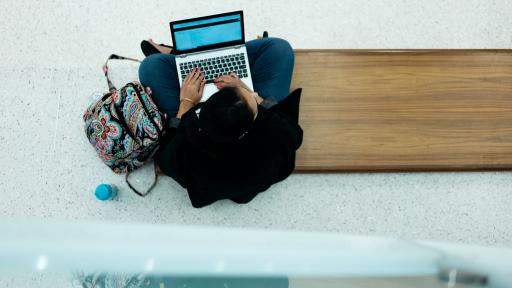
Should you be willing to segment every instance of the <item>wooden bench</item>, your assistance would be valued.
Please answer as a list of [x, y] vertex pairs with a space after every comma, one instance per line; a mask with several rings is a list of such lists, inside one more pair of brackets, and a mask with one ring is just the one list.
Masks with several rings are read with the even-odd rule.
[[304, 142], [297, 155], [296, 172], [360, 171], [474, 170], [512, 169], [512, 50], [295, 50], [295, 64], [292, 88], [303, 87], [300, 122], [304, 130]]

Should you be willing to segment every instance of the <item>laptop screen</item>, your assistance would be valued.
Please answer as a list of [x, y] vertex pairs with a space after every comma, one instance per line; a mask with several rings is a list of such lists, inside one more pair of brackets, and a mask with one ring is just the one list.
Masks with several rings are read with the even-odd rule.
[[228, 46], [244, 43], [243, 18], [242, 11], [230, 13], [198, 18], [173, 22], [170, 23], [174, 46], [177, 54]]

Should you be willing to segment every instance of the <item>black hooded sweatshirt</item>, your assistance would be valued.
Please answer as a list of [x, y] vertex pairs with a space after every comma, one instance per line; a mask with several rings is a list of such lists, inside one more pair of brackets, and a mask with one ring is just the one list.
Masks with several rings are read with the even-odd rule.
[[200, 208], [222, 199], [229, 199], [237, 203], [246, 203], [253, 199], [257, 194], [266, 190], [273, 184], [283, 180], [291, 174], [295, 167], [295, 155], [302, 142], [303, 132], [298, 124], [299, 108], [301, 89], [297, 89], [281, 102], [277, 103], [268, 98], [258, 106], [258, 115], [248, 133], [240, 140], [223, 148], [220, 153], [212, 153], [208, 147], [209, 143], [201, 134], [198, 124], [198, 118], [194, 108], [185, 113], [179, 121], [174, 121], [174, 127], [169, 128], [155, 157], [156, 162], [164, 173], [171, 177], [187, 190], [193, 207]]

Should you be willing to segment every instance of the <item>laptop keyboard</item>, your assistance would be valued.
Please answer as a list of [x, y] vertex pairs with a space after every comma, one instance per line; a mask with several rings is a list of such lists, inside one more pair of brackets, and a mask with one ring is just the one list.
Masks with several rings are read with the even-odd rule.
[[223, 75], [227, 75], [231, 72], [235, 72], [240, 78], [247, 78], [248, 76], [247, 68], [245, 64], [245, 57], [244, 53], [238, 53], [240, 54], [235, 54], [223, 56], [208, 58], [202, 60], [186, 62], [180, 64], [180, 70], [182, 82], [190, 72], [196, 67], [201, 69], [205, 76], [206, 83], [213, 83], [213, 80], [218, 77]]

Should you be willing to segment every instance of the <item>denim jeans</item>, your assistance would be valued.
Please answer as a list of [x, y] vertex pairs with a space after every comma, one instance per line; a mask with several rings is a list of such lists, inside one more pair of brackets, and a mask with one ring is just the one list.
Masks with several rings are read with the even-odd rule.
[[[285, 40], [277, 38], [264, 38], [250, 41], [246, 43], [249, 63], [251, 71], [254, 89], [263, 98], [272, 96], [277, 102], [285, 99], [289, 93], [294, 63], [294, 53], [289, 43]], [[146, 58], [141, 64], [139, 68], [139, 78], [143, 87], [150, 87], [153, 93], [152, 98], [160, 110], [172, 117], [177, 113], [180, 104], [179, 99], [180, 88], [175, 61], [175, 56], [171, 54], [153, 54]]]

